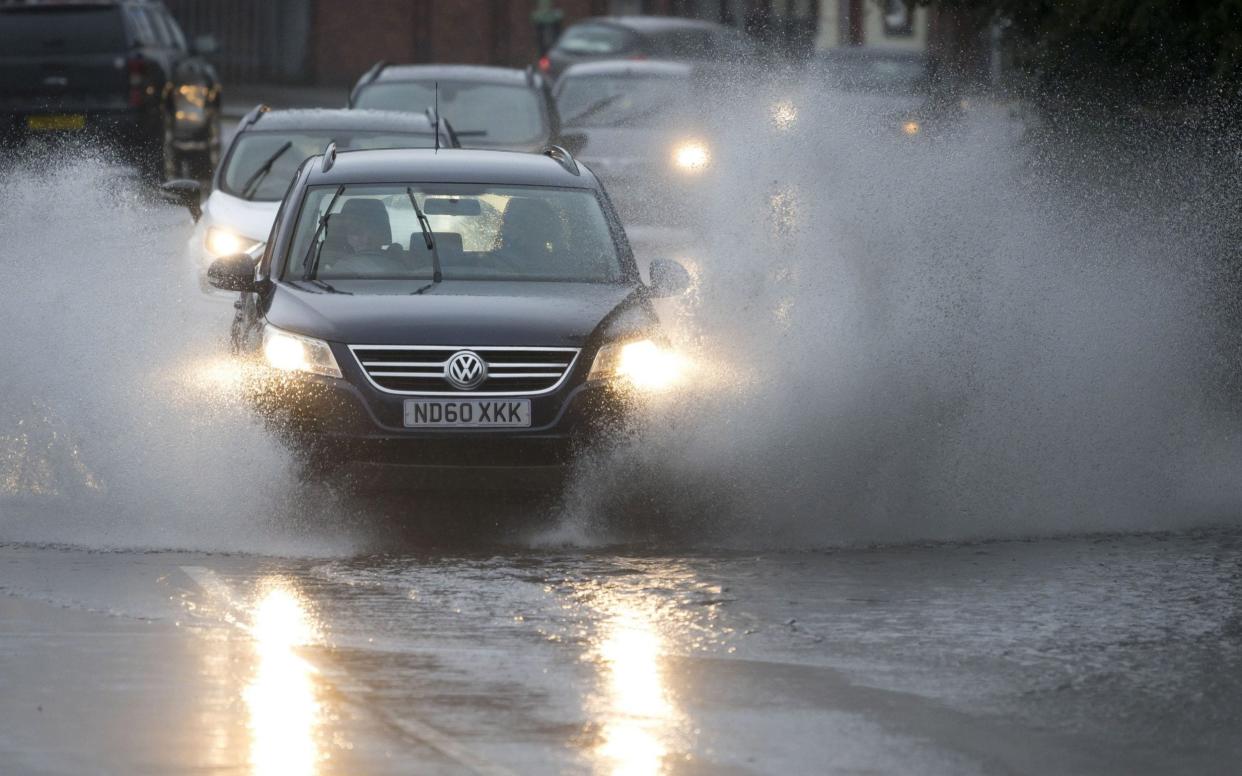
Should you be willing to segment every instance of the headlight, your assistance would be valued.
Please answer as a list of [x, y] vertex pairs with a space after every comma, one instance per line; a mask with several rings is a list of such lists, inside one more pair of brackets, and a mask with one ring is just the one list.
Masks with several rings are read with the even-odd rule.
[[276, 369], [287, 371], [300, 371], [332, 377], [341, 378], [342, 374], [328, 344], [324, 341], [287, 332], [268, 324], [263, 331], [263, 354], [267, 364]]
[[682, 377], [683, 367], [681, 360], [673, 351], [648, 339], [614, 343], [601, 347], [594, 361], [587, 380], [608, 380], [625, 382], [636, 388], [646, 391], [661, 391], [676, 385]]
[[205, 248], [211, 255], [219, 257], [249, 252], [259, 245], [260, 241], [241, 236], [225, 228], [213, 226], [207, 229], [205, 237]]
[[917, 135], [921, 129], [919, 122], [912, 120], [902, 123], [902, 130], [906, 135], [911, 136]]
[[709, 166], [711, 159], [710, 149], [704, 144], [696, 141], [692, 141], [681, 144], [673, 150], [673, 165], [682, 171], [694, 173], [700, 172]]

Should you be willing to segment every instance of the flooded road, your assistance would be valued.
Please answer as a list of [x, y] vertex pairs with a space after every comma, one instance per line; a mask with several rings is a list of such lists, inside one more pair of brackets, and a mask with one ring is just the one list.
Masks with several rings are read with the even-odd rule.
[[0, 749], [13, 772], [330, 774], [375, 773], [1093, 773], [1231, 772], [1242, 752], [1242, 611], [1242, 533], [1203, 533], [811, 552], [733, 553], [657, 549], [456, 551], [296, 559], [174, 552], [102, 552], [61, 547], [6, 545], [0, 551]]

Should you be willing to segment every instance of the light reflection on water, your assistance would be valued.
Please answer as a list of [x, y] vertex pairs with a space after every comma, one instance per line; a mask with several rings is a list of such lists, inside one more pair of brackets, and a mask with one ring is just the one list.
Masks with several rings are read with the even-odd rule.
[[254, 675], [242, 693], [249, 716], [251, 772], [257, 776], [310, 776], [317, 773], [327, 754], [320, 749], [320, 736], [325, 715], [318, 688], [315, 667], [298, 654], [297, 648], [317, 642], [318, 634], [305, 600], [293, 586], [283, 580], [271, 580], [262, 586], [260, 596], [251, 608], [251, 634], [257, 659]]
[[666, 660], [672, 647], [686, 648], [685, 644], [670, 644], [670, 632], [681, 632], [677, 616], [670, 617], [665, 602], [643, 590], [604, 588], [591, 592], [592, 605], [603, 624], [589, 656], [600, 668], [599, 687], [589, 705], [589, 712], [599, 724], [598, 743], [592, 752], [597, 772], [620, 776], [634, 776], [666, 773], [673, 760], [689, 749], [686, 718], [669, 686]]

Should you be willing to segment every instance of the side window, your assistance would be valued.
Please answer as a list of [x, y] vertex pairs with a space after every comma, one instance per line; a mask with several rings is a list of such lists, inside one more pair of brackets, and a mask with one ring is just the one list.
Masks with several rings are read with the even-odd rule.
[[275, 241], [279, 230], [280, 230], [285, 212], [293, 191], [306, 168], [305, 159], [292, 177], [285, 194], [282, 198], [275, 217], [259, 263], [259, 274], [264, 277], [270, 276], [272, 265]]
[[154, 27], [144, 9], [132, 6], [127, 9], [129, 18], [139, 45], [150, 47], [158, 47], [164, 45], [161, 37], [157, 35]]

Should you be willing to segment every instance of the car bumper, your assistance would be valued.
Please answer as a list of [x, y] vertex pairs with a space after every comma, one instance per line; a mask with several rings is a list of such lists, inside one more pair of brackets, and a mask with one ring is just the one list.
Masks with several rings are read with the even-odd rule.
[[[19, 111], [6, 111], [0, 114], [0, 141], [10, 145], [21, 145], [37, 139], [64, 139], [76, 137], [87, 137], [94, 141], [101, 140], [113, 142], [123, 147], [138, 145], [144, 147], [160, 140], [162, 131], [162, 126], [158, 112], [145, 109], [95, 109], [77, 110], [67, 108], [63, 110]], [[47, 116], [84, 116], [81, 127], [76, 128], [39, 130], [31, 128], [31, 121]]]
[[404, 427], [404, 400], [419, 397], [382, 393], [369, 386], [361, 389], [349, 380], [279, 372], [263, 367], [253, 367], [245, 383], [246, 397], [257, 412], [293, 449], [329, 466], [359, 464], [417, 470], [438, 484], [460, 482], [461, 486], [486, 488], [536, 482], [555, 485], [580, 450], [616, 429], [626, 414], [626, 398], [603, 384], [583, 382], [547, 395], [531, 397], [531, 428], [502, 428], [410, 429]]

